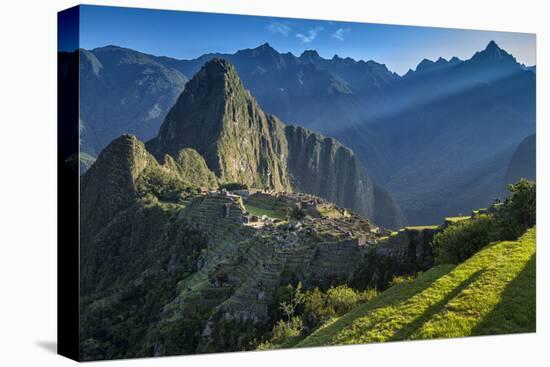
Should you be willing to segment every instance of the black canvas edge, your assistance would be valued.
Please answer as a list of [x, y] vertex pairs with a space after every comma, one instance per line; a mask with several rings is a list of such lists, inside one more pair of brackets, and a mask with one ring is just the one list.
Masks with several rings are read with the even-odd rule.
[[[57, 353], [73, 360], [80, 360], [79, 343], [79, 199], [79, 68], [68, 69], [63, 67], [60, 52], [65, 52], [72, 57], [79, 58], [79, 30], [80, 10], [78, 6], [58, 12], [57, 17], [58, 26], [57, 81], [57, 161], [57, 204], [58, 208], [57, 221]], [[62, 79], [61, 75], [62, 71], [65, 75]]]

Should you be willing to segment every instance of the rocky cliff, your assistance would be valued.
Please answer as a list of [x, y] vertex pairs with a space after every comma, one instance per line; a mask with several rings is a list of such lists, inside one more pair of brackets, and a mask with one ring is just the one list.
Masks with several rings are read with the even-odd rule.
[[[332, 138], [326, 138], [321, 135], [298, 126], [287, 126], [285, 129], [288, 148], [288, 168], [292, 178], [292, 184], [296, 191], [316, 194], [338, 204], [349, 208], [377, 221], [378, 218], [374, 218], [375, 197], [373, 184], [351, 150]], [[389, 221], [385, 221], [385, 225], [393, 227], [396, 220], [395, 216]], [[391, 213], [396, 214], [394, 210], [388, 208]]]
[[233, 66], [224, 60], [215, 59], [207, 64], [188, 84], [167, 116], [160, 130], [158, 137], [149, 142], [148, 146], [157, 156], [166, 153], [174, 155], [183, 148], [190, 147], [196, 149], [205, 159], [208, 165], [223, 182], [238, 182], [257, 187], [268, 187], [279, 191], [291, 189], [286, 171], [286, 150], [283, 126], [275, 117], [266, 115], [260, 108], [255, 100], [243, 86]]

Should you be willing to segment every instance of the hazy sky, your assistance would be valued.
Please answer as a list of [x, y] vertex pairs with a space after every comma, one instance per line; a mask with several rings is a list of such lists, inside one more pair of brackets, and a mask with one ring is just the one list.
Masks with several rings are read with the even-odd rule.
[[466, 59], [485, 47], [490, 40], [496, 41], [499, 46], [512, 54], [523, 64], [532, 65], [536, 63], [535, 38], [534, 34], [388, 25], [263, 17], [128, 8], [81, 6], [80, 47], [88, 49], [113, 44], [160, 56], [169, 56], [182, 59], [194, 58], [209, 52], [232, 53], [240, 49], [256, 47], [268, 41], [278, 52], [291, 52], [298, 56], [306, 49], [316, 49], [322, 57], [330, 58], [335, 54], [356, 59], [373, 60], [385, 64], [391, 70], [403, 75], [409, 68], [414, 69], [423, 58], [434, 60], [441, 56], [448, 59], [453, 56]]

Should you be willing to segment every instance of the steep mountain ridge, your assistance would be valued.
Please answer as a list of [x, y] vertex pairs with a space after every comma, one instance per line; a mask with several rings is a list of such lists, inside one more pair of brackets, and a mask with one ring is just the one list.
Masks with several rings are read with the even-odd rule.
[[371, 61], [366, 62], [340, 58], [324, 59], [319, 56], [312, 58], [279, 53], [267, 43], [254, 48], [240, 50], [232, 54], [206, 54], [191, 60], [179, 60], [168, 57], [150, 55], [122, 47], [112, 46], [99, 47], [92, 50], [79, 50], [80, 58], [76, 57], [71, 62], [78, 63], [81, 71], [82, 104], [86, 107], [81, 111], [83, 151], [95, 158], [107, 144], [122, 133], [132, 133], [142, 140], [147, 140], [155, 136], [160, 125], [186, 83], [200, 70], [205, 63], [215, 58], [224, 58], [234, 64], [247, 89], [251, 89], [264, 110], [277, 115], [286, 121], [300, 121], [306, 126], [314, 126], [313, 117], [319, 115], [317, 119], [322, 120], [339, 118], [353, 120], [360, 115], [355, 110], [359, 108], [365, 112], [359, 100], [354, 96], [359, 90], [377, 88], [399, 77], [389, 71], [384, 65]]
[[[285, 126], [276, 116], [265, 114], [240, 80], [235, 67], [224, 59], [214, 59], [205, 64], [190, 82], [160, 128], [159, 136], [147, 143], [148, 148], [160, 161], [164, 154], [173, 155], [183, 148], [193, 148], [204, 157], [208, 166], [222, 182], [239, 182], [254, 187], [274, 189], [278, 191], [296, 191], [314, 194], [371, 218], [376, 222], [384, 216], [382, 225], [394, 228], [404, 224], [404, 219], [395, 203], [383, 190], [375, 190], [374, 185], [360, 162], [352, 151], [333, 139], [324, 137], [301, 127]], [[376, 210], [377, 202], [384, 206]]]
[[147, 144], [150, 150], [158, 156], [163, 153], [174, 155], [185, 147], [194, 148], [204, 157], [208, 165], [223, 182], [239, 182], [255, 187], [268, 187], [279, 191], [290, 190], [289, 180], [286, 174], [286, 147], [280, 136], [284, 133], [281, 123], [274, 117], [265, 115], [256, 102], [242, 84], [233, 66], [219, 58], [208, 63], [188, 84], [175, 105], [168, 114], [157, 137]]
[[[382, 196], [375, 190], [375, 186], [367, 175], [364, 169], [351, 150], [332, 138], [326, 138], [301, 127], [289, 125], [285, 127], [288, 150], [288, 169], [292, 178], [291, 182], [297, 191], [302, 192], [312, 193], [349, 208], [387, 226], [394, 228], [396, 224], [404, 224], [404, 219], [400, 214], [395, 203], [378, 208], [383, 201]], [[386, 211], [388, 217], [384, 219], [379, 213]]]
[[84, 240], [96, 232], [113, 218], [116, 213], [127, 208], [138, 195], [137, 180], [147, 166], [157, 164], [146, 150], [144, 144], [132, 136], [124, 135], [112, 142], [102, 153], [95, 164], [90, 168], [89, 173], [83, 176], [81, 180], [81, 221], [87, 225], [82, 227], [82, 236]]
[[[81, 228], [81, 237], [83, 241], [89, 240], [102, 228], [114, 218], [116, 214], [127, 209], [133, 205], [138, 198], [144, 196], [148, 191], [159, 195], [168, 194], [170, 190], [177, 190], [189, 187], [197, 187], [201, 185], [207, 187], [217, 187], [217, 182], [213, 173], [209, 171], [203, 158], [196, 152], [191, 149], [183, 149], [175, 158], [165, 157], [164, 164], [160, 165], [155, 158], [146, 148], [144, 143], [138, 140], [135, 136], [123, 135], [111, 143], [100, 155], [88, 172], [81, 177], [81, 205], [80, 209], [81, 221], [87, 224]], [[159, 192], [159, 188], [167, 191]]]

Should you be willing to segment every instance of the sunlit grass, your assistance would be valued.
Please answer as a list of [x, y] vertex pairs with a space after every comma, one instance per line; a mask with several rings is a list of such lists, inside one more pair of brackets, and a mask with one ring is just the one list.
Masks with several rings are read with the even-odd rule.
[[445, 218], [445, 222], [452, 223], [454, 223], [462, 221], [471, 219], [471, 217], [469, 216], [458, 216], [454, 217], [447, 217]]
[[290, 209], [286, 205], [279, 201], [275, 198], [267, 198], [263, 196], [252, 195], [244, 201], [245, 209], [251, 214], [260, 217], [265, 215], [271, 218], [281, 220], [285, 220], [287, 213]]
[[410, 226], [404, 227], [408, 230], [419, 230], [417, 231], [424, 230], [434, 230], [440, 227], [437, 225], [426, 225], [424, 226]]
[[505, 241], [491, 244], [460, 265], [443, 265], [437, 266], [422, 274], [414, 282], [401, 284], [390, 288], [368, 303], [358, 307], [349, 313], [318, 330], [301, 342], [297, 346], [312, 346], [365, 343], [398, 340], [425, 339], [535, 331], [535, 293], [536, 285], [535, 278], [536, 230], [532, 228], [516, 241]]
[[264, 215], [271, 218], [282, 220], [286, 219], [285, 218], [284, 214], [280, 211], [263, 208], [262, 208], [247, 204], [248, 205], [245, 205], [247, 211], [251, 214], [256, 216], [261, 217]]

